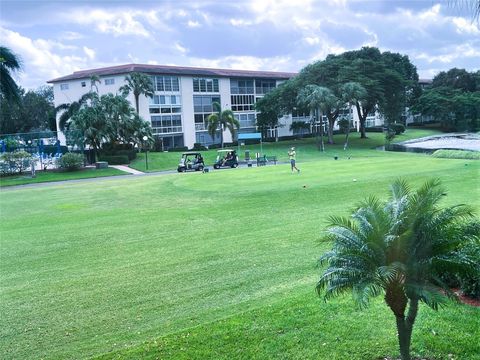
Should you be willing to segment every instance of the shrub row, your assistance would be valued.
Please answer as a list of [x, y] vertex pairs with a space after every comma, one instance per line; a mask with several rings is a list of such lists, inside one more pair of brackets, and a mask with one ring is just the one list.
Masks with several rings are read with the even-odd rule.
[[8, 174], [21, 173], [26, 170], [30, 168], [33, 161], [35, 161], [30, 153], [20, 150], [22, 151], [6, 152], [0, 155], [0, 172], [5, 175]]
[[465, 159], [480, 160], [480, 152], [476, 151], [460, 150], [455, 150], [439, 149], [441, 150], [436, 150], [432, 155], [432, 157], [439, 158], [461, 159]]
[[129, 159], [127, 155], [102, 155], [99, 157], [99, 161], [104, 161], [111, 165], [120, 165], [129, 164]]

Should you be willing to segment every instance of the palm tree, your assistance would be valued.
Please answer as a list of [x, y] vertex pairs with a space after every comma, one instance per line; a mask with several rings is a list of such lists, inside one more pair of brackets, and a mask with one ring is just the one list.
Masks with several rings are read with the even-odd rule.
[[338, 124], [340, 129], [345, 135], [344, 151], [347, 149], [348, 145], [349, 136], [350, 128], [350, 122], [349, 118], [345, 117], [343, 117], [338, 120]]
[[8, 100], [12, 100], [18, 102], [20, 101], [20, 90], [18, 86], [12, 77], [12, 72], [21, 70], [22, 66], [21, 59], [8, 48], [0, 46], [0, 96], [1, 96]]
[[80, 111], [84, 106], [88, 104], [89, 101], [93, 101], [96, 97], [97, 99], [99, 95], [95, 96], [97, 93], [89, 92], [80, 97], [80, 99], [71, 103], [67, 103], [59, 105], [55, 109], [56, 113], [61, 112], [59, 119], [59, 130], [62, 131], [68, 130], [71, 122], [72, 117]]
[[[356, 82], [348, 82], [343, 84], [340, 89], [343, 102], [348, 105], [349, 109], [356, 105], [355, 104], [360, 102], [366, 97], [367, 93], [364, 87], [360, 84]], [[344, 146], [345, 151], [348, 145], [348, 140], [350, 128], [350, 121], [347, 119], [341, 119], [339, 122], [341, 129], [345, 132], [346, 136], [346, 140]]]
[[321, 144], [320, 148], [323, 153], [324, 149], [324, 142], [323, 137], [324, 133], [323, 122], [323, 114], [331, 109], [333, 104], [337, 101], [335, 96], [331, 90], [327, 88], [316, 85], [308, 85], [300, 91], [297, 97], [297, 102], [300, 104], [305, 106], [310, 109], [311, 113], [315, 114], [315, 117], [320, 124], [320, 134]]
[[97, 75], [91, 75], [90, 78], [90, 91], [94, 91], [93, 90], [94, 87], [96, 89], [96, 93], [100, 92], [99, 91], [97, 83], [101, 83], [100, 77]]
[[240, 124], [238, 120], [234, 118], [234, 113], [230, 110], [227, 109], [222, 111], [219, 102], [213, 102], [212, 107], [217, 109], [218, 113], [214, 113], [209, 115], [207, 119], [208, 123], [208, 132], [212, 137], [214, 139], [216, 132], [220, 127], [221, 146], [223, 149], [224, 143], [223, 132], [228, 129], [232, 135], [233, 139], [236, 130], [240, 129]]
[[133, 72], [125, 78], [126, 84], [119, 88], [123, 96], [127, 96], [131, 93], [133, 93], [135, 100], [135, 104], [137, 115], [139, 112], [139, 98], [142, 94], [147, 97], [151, 98], [154, 94], [153, 84], [151, 79], [148, 75], [141, 73]]
[[402, 360], [410, 360], [410, 346], [413, 326], [415, 322], [420, 301], [436, 310], [445, 298], [443, 294], [455, 296], [441, 279], [442, 274], [478, 274], [480, 270], [478, 262], [474, 255], [462, 252], [462, 256], [458, 256], [459, 251], [470, 243], [474, 236], [469, 234], [466, 230], [467, 221], [473, 217], [471, 208], [464, 204], [440, 209], [439, 202], [445, 194], [438, 180], [428, 181], [416, 191], [411, 191], [407, 183], [398, 179], [391, 187], [391, 194], [389, 199], [383, 203], [374, 197], [367, 198], [353, 213], [351, 218], [339, 217], [331, 217], [325, 240], [333, 242], [333, 249], [320, 257], [320, 262], [329, 264], [317, 284], [317, 293], [323, 293], [325, 300], [351, 290], [358, 305], [366, 306], [369, 298], [383, 294], [385, 302], [395, 315], [401, 356]]

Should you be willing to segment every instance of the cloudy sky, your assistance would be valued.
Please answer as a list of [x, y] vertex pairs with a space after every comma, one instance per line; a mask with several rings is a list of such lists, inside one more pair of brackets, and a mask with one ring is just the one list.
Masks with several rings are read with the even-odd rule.
[[35, 88], [56, 77], [69, 74], [76, 70], [130, 63], [158, 64], [264, 70], [297, 71], [310, 62], [323, 58], [330, 53], [338, 53], [363, 46], [375, 46], [381, 49], [407, 54], [418, 69], [420, 77], [430, 78], [440, 71], [455, 67], [476, 70], [480, 68], [480, 25], [471, 19], [471, 8], [476, 0], [401, 0], [230, 0], [211, 1], [181, 0], [172, 1], [152, 0], [33, 0], [1, 0], [0, 5], [0, 44], [8, 47], [21, 56], [24, 66], [23, 72], [17, 76], [18, 83], [27, 88]]

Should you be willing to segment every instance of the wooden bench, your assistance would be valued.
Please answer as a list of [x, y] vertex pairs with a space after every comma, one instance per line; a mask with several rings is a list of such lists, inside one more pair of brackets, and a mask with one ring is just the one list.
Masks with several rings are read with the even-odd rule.
[[277, 159], [277, 157], [275, 156], [267, 156], [266, 159], [267, 162], [273, 162], [274, 164], [275, 165], [276, 165]]

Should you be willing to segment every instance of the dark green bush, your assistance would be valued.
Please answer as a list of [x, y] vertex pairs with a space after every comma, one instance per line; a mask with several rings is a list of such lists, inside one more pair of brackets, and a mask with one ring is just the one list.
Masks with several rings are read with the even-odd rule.
[[99, 161], [104, 161], [111, 165], [120, 165], [129, 164], [129, 160], [128, 156], [124, 155], [102, 155], [101, 157], [100, 155]]
[[84, 164], [84, 157], [82, 154], [72, 153], [67, 153], [57, 160], [57, 163], [59, 167], [68, 171], [72, 171], [79, 170]]
[[132, 150], [118, 150], [113, 154], [111, 155], [115, 155], [119, 156], [124, 155], [128, 157], [129, 161], [136, 159], [137, 155], [137, 154], [136, 150], [130, 149]]
[[184, 146], [182, 147], [178, 147], [170, 148], [169, 151], [174, 152], [183, 152], [188, 151], [188, 147]]
[[203, 145], [200, 143], [194, 143], [193, 150], [199, 151], [203, 151], [207, 150], [207, 147]]
[[479, 276], [475, 277], [471, 276], [473, 277], [467, 277], [461, 280], [461, 289], [463, 293], [467, 296], [477, 299], [480, 299], [480, 280]]
[[390, 128], [394, 133], [395, 131], [395, 135], [399, 135], [405, 132], [406, 129], [404, 125], [403, 124], [399, 124], [395, 123], [389, 126], [389, 130]]
[[208, 149], [216, 149], [221, 148], [221, 144], [210, 144], [212, 145], [208, 145]]

